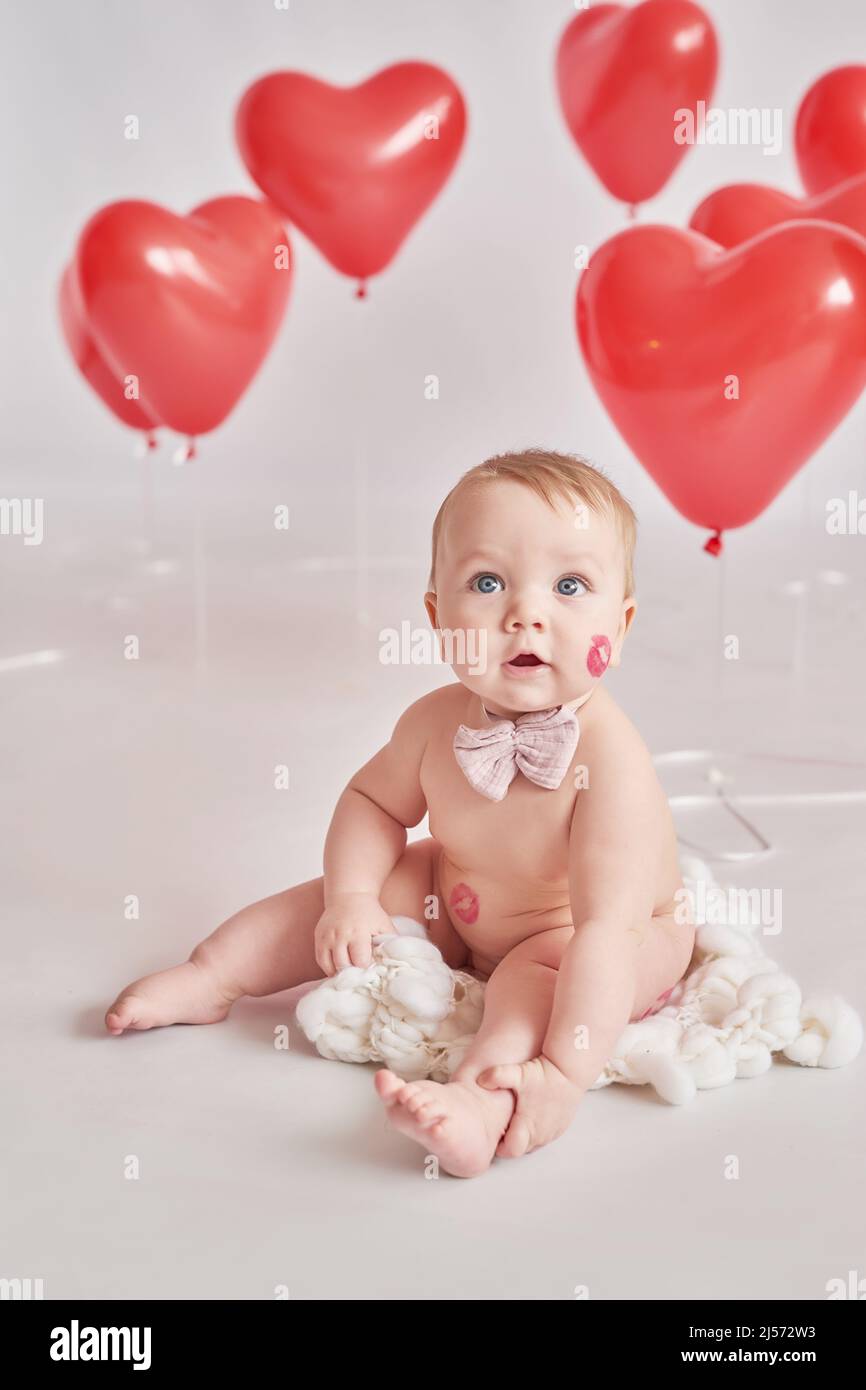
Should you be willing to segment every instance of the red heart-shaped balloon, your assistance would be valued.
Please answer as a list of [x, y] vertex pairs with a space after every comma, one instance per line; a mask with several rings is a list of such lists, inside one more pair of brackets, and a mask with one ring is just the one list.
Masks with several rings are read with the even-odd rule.
[[757, 235], [762, 231], [785, 222], [807, 219], [815, 219], [838, 223], [866, 238], [866, 175], [860, 175], [813, 197], [799, 199], [775, 189], [756, 184], [741, 184], [725, 186], [710, 194], [696, 209], [689, 222], [690, 227], [725, 247], [732, 247]]
[[728, 251], [695, 232], [655, 224], [623, 231], [596, 250], [577, 287], [576, 314], [579, 342], [597, 393], [629, 446], [677, 509], [690, 521], [717, 531], [743, 525], [757, 517], [848, 412], [866, 383], [866, 244], [855, 234], [827, 223], [804, 221], [772, 229]]
[[212, 430], [224, 420], [258, 371], [282, 319], [290, 290], [292, 263], [286, 233], [274, 209], [258, 200], [229, 195], [203, 203], [183, 218], [152, 203], [129, 200], [108, 205], [93, 216], [81, 232], [75, 259], [75, 275], [88, 328], [111, 371], [118, 377], [138, 376], [142, 409], [166, 425], [191, 437]]
[[795, 123], [795, 149], [800, 175], [808, 193], [814, 195], [866, 172], [866, 65], [850, 65], [831, 70], [816, 81], [801, 101]]
[[299, 72], [276, 72], [254, 82], [240, 101], [236, 117], [236, 135], [241, 155], [253, 179], [272, 202], [311, 240], [338, 271], [362, 279], [382, 271], [446, 181], [462, 146], [466, 122], [465, 104], [457, 86], [445, 72], [425, 62], [405, 62], [387, 68], [355, 87], [336, 87]]
[[58, 308], [65, 341], [80, 372], [117, 418], [130, 427], [149, 432], [158, 427], [159, 422], [144, 409], [138, 400], [127, 398], [123, 380], [115, 375], [101, 354], [88, 329], [80, 299], [74, 269], [71, 264], [63, 271], [58, 294]]
[[690, 109], [694, 114], [698, 100], [710, 102], [718, 66], [718, 46], [712, 22], [692, 0], [647, 0], [630, 9], [616, 4], [594, 4], [571, 19], [560, 40], [556, 61], [557, 85], [562, 111], [573, 138], [605, 186], [617, 198], [635, 205], [655, 195], [664, 185], [689, 147], [674, 140], [678, 111]]

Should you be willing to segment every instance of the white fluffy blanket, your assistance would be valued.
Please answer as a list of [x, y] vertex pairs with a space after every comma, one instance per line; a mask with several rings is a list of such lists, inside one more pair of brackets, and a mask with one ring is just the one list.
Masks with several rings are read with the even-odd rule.
[[[682, 1105], [698, 1091], [761, 1074], [770, 1068], [775, 1053], [803, 1066], [833, 1068], [848, 1064], [862, 1049], [863, 1031], [860, 1018], [850, 1005], [836, 995], [818, 994], [804, 1000], [799, 985], [763, 952], [759, 926], [730, 921], [744, 914], [735, 908], [739, 897], [731, 890], [720, 890], [706, 864], [691, 858], [682, 861], [684, 883], [696, 908], [696, 945], [688, 972], [659, 1013], [627, 1025], [593, 1090], [612, 1083], [651, 1084], [666, 1102]], [[383, 1063], [406, 1080], [427, 1077], [444, 1082], [457, 1067], [477, 1030], [483, 1013], [484, 983], [468, 972], [447, 967], [421, 924], [404, 917], [394, 917], [395, 934], [374, 938], [373, 962], [368, 968], [348, 967], [312, 988], [301, 1000], [295, 1013], [301, 1028], [323, 1056], [339, 1061]]]

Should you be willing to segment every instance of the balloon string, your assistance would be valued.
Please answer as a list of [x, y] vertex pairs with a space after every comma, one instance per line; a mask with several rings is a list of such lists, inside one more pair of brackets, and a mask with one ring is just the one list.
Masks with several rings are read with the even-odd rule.
[[[689, 810], [716, 806], [721, 802], [724, 808], [741, 822], [762, 848], [734, 851], [724, 851], [688, 840], [678, 834], [679, 843], [708, 859], [743, 862], [761, 858], [772, 848], [761, 833], [749, 822], [738, 808], [745, 806], [807, 806], [855, 804], [866, 802], [866, 788], [831, 791], [763, 791], [737, 795], [737, 808], [724, 793], [722, 782], [711, 775], [718, 755], [716, 750], [692, 750], [684, 749], [653, 755], [653, 764], [658, 767], [710, 763], [707, 779], [713, 786], [705, 792], [668, 795], [668, 802], [672, 809], [685, 808]], [[737, 760], [749, 763], [778, 763], [800, 767], [866, 768], [866, 763], [856, 761], [803, 757], [797, 755], [739, 751], [734, 755]]]
[[356, 320], [354, 373], [356, 378], [354, 402], [355, 412], [354, 485], [354, 538], [357, 579], [356, 612], [359, 638], [364, 641], [366, 625], [369, 621], [370, 593], [369, 573], [370, 567], [370, 495], [366, 444], [369, 433], [367, 419], [376, 417], [378, 398], [374, 389], [376, 381], [375, 362], [375, 345], [372, 340], [372, 322], [368, 316]]
[[[810, 563], [807, 561], [803, 579], [795, 580], [792, 592], [795, 599], [794, 626], [792, 658], [792, 672], [795, 678], [794, 693], [797, 699], [803, 692], [804, 661], [806, 646], [806, 620], [808, 608], [810, 585], [807, 575]], [[800, 557], [809, 556], [809, 488], [810, 470], [804, 469], [801, 476], [799, 531], [799, 544], [798, 549]]]
[[726, 557], [721, 555], [717, 566], [718, 586], [717, 619], [718, 624], [717, 679], [717, 697], [715, 715], [715, 748], [723, 748], [723, 722], [726, 691], [726, 667], [727, 663], [726, 646], [727, 637], [726, 630]]
[[204, 493], [202, 472], [199, 468], [192, 471], [192, 532], [193, 622], [194, 630], [195, 676], [198, 687], [202, 690], [207, 671], [208, 642], [207, 638], [208, 616], [207, 560], [204, 527]]
[[154, 549], [155, 530], [154, 519], [155, 508], [154, 501], [154, 463], [146, 453], [142, 459], [141, 474], [141, 519], [144, 536], [144, 553], [148, 556], [152, 556]]
[[197, 457], [197, 448], [195, 438], [190, 435], [186, 444], [178, 448], [174, 455], [174, 462], [178, 465], [191, 461]]

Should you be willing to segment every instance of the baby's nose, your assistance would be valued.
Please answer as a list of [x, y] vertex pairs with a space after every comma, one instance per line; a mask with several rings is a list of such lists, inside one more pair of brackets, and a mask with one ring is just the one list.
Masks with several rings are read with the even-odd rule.
[[533, 629], [541, 632], [548, 627], [548, 616], [546, 611], [544, 594], [539, 592], [536, 586], [528, 585], [512, 592], [506, 618], [506, 627], [512, 630]]

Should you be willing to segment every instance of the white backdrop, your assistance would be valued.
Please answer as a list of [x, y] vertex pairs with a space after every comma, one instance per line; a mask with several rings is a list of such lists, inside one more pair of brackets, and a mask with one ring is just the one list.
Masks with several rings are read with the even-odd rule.
[[[448, 668], [384, 667], [378, 660], [378, 630], [427, 622], [422, 603], [434, 510], [461, 472], [496, 451], [533, 445], [583, 452], [611, 474], [639, 513], [638, 615], [610, 686], [653, 752], [715, 743], [811, 758], [866, 759], [863, 711], [865, 537], [826, 535], [825, 501], [863, 487], [866, 398], [759, 521], [727, 536], [722, 563], [702, 553], [705, 534], [679, 518], [621, 441], [589, 386], [573, 332], [574, 245], [595, 245], [627, 224], [572, 145], [558, 110], [553, 80], [554, 48], [574, 9], [562, 0], [293, 0], [285, 13], [266, 0], [45, 1], [3, 5], [5, 200], [2, 246], [3, 339], [0, 496], [44, 498], [44, 544], [0, 536], [1, 875], [11, 957], [3, 1016], [16, 1041], [3, 1103], [14, 1204], [5, 1214], [3, 1274], [46, 1278], [46, 1297], [266, 1297], [284, 1279], [295, 1297], [566, 1297], [591, 1274], [593, 1297], [819, 1297], [862, 1258], [862, 1149], [855, 1068], [821, 1075], [790, 1067], [707, 1094], [677, 1113], [630, 1094], [600, 1095], [572, 1136], [481, 1187], [424, 1183], [379, 1125], [369, 1075], [298, 1050], [278, 1057], [273, 1030], [292, 1018], [285, 995], [238, 1003], [228, 1024], [108, 1039], [102, 1014], [127, 981], [182, 959], [216, 924], [245, 903], [319, 874], [323, 839], [341, 787], [384, 741], [409, 700], [452, 678]], [[153, 457], [150, 494], [129, 432], [114, 422], [69, 361], [55, 316], [56, 282], [86, 218], [108, 201], [144, 197], [180, 213], [217, 194], [256, 192], [232, 143], [233, 108], [254, 78], [291, 67], [346, 85], [407, 57], [439, 63], [459, 82], [469, 104], [468, 142], [449, 184], [365, 301], [295, 233], [296, 283], [283, 329], [257, 381], [193, 464], [173, 468], [170, 448]], [[799, 192], [790, 140], [797, 102], [822, 71], [866, 58], [862, 0], [704, 0], [721, 38], [720, 107], [782, 107], [785, 143], [775, 159], [754, 148], [696, 147], [640, 219], [684, 224], [700, 198], [730, 180], [760, 180]], [[785, 934], [778, 957], [806, 988], [842, 992], [864, 1011], [862, 803], [761, 805], [754, 816], [778, 853], [736, 872], [736, 883], [785, 889]], [[194, 614], [204, 561], [208, 607], [206, 670], [197, 680]], [[779, 764], [771, 779], [795, 791], [826, 782], [829, 768]], [[720, 1160], [735, 1142], [745, 1182], [724, 1182]], [[737, 633], [742, 657], [720, 666], [720, 633]], [[144, 1182], [119, 1180], [127, 1153], [142, 1154]], [[699, 1238], [669, 1249], [683, 1209]], [[291, 532], [274, 533], [274, 504], [291, 505]], [[123, 659], [126, 633], [141, 636], [141, 661]], [[274, 786], [275, 764], [290, 766], [289, 793]], [[423, 399], [427, 374], [441, 378], [440, 400]], [[123, 139], [127, 115], [140, 117], [141, 139]], [[123, 916], [128, 894], [140, 896], [140, 920]], [[699, 831], [729, 842], [731, 822]], [[771, 780], [765, 767], [751, 773], [751, 791]], [[58, 653], [55, 665], [25, 659], [44, 650]]]

